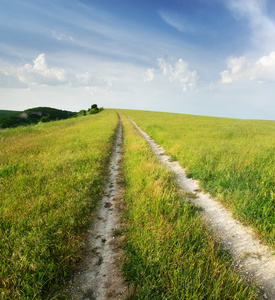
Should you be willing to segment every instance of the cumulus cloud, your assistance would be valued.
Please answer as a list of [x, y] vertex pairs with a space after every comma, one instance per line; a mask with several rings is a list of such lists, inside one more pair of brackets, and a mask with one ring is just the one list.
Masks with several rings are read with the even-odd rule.
[[100, 78], [99, 76], [92, 74], [88, 72], [78, 73], [69, 72], [61, 68], [49, 67], [46, 61], [46, 57], [43, 53], [34, 59], [32, 64], [29, 63], [19, 67], [8, 64], [0, 59], [0, 88], [27, 88], [34, 85], [55, 86], [65, 85], [68, 87], [81, 88], [85, 89], [87, 93], [93, 95], [102, 93], [111, 89], [113, 85], [112, 80], [104, 78]]
[[275, 82], [275, 52], [271, 52], [268, 56], [264, 56], [259, 59], [255, 62], [251, 62], [247, 60], [248, 59], [244, 57], [234, 58], [229, 58], [227, 62], [228, 69], [223, 71], [220, 73], [221, 77], [221, 82], [224, 84], [232, 83], [235, 82], [245, 80], [255, 81], [260, 83], [268, 81]]
[[19, 80], [27, 84], [33, 84], [54, 85], [59, 85], [67, 82], [66, 74], [67, 75], [65, 70], [60, 68], [49, 68], [46, 63], [45, 54], [41, 53], [34, 61], [33, 59], [33, 64], [26, 64], [22, 67], [21, 67], [14, 71], [16, 72]]
[[169, 78], [170, 82], [178, 82], [180, 85], [183, 91], [187, 91], [189, 89], [193, 89], [196, 85], [198, 79], [198, 75], [196, 70], [191, 71], [187, 62], [186, 62], [181, 58], [175, 62], [173, 63], [168, 62], [164, 59], [162, 58], [158, 58], [160, 59], [157, 59], [159, 67], [163, 74]]
[[154, 78], [154, 68], [148, 68], [143, 74], [143, 78], [144, 82], [148, 82], [153, 80]]

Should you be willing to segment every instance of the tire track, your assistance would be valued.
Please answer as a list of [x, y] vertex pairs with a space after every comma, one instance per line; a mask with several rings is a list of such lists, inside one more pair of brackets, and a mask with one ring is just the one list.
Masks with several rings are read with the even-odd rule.
[[151, 139], [145, 132], [140, 129], [136, 123], [130, 120], [145, 139], [161, 163], [167, 167], [175, 173], [178, 184], [188, 200], [202, 208], [204, 212], [202, 216], [206, 223], [212, 230], [216, 238], [223, 243], [228, 250], [230, 250], [235, 260], [235, 266], [246, 276], [254, 279], [259, 288], [259, 294], [265, 299], [275, 300], [275, 261], [274, 250], [264, 244], [255, 236], [250, 228], [244, 226], [239, 222], [233, 218], [231, 212], [226, 209], [218, 202], [214, 200], [207, 194], [199, 192], [199, 185], [197, 181], [187, 178], [184, 169], [176, 162], [171, 162], [169, 156], [165, 155], [165, 150]]
[[97, 212], [97, 218], [91, 227], [88, 231], [87, 244], [87, 248], [84, 259], [80, 264], [75, 276], [71, 281], [67, 288], [67, 292], [69, 299], [73, 299], [86, 300], [90, 299], [103, 300], [108, 299], [112, 300], [123, 299], [123, 295], [127, 293], [127, 287], [123, 280], [122, 275], [118, 268], [117, 264], [122, 252], [120, 245], [123, 239], [122, 235], [118, 234], [123, 225], [120, 220], [121, 210], [121, 200], [123, 193], [120, 183], [120, 161], [122, 157], [122, 123], [119, 116], [119, 123], [115, 138], [112, 155], [110, 160], [109, 171], [109, 179], [105, 187], [105, 194], [100, 201]]

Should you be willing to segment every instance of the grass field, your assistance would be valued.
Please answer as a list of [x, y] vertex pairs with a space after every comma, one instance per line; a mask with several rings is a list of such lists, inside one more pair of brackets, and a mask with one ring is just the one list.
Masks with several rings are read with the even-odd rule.
[[[124, 115], [128, 116], [165, 148], [174, 160], [178, 160], [182, 166], [186, 167], [190, 177], [198, 178], [202, 187], [218, 198], [233, 211], [236, 217], [253, 226], [266, 241], [273, 245], [275, 240], [274, 223], [274, 146], [275, 122], [237, 120], [141, 111], [120, 110], [123, 116], [124, 128], [124, 167], [126, 238], [124, 261], [124, 273], [133, 291], [131, 299], [254, 299], [255, 289], [253, 285], [244, 283], [232, 267], [229, 254], [222, 250], [200, 220], [197, 208], [179, 196], [172, 175], [159, 164], [143, 139]], [[10, 129], [0, 130], [0, 299], [63, 299], [59, 290], [65, 279], [71, 274], [77, 261], [81, 259], [86, 228], [92, 220], [97, 201], [102, 193], [102, 188], [112, 147], [112, 143], [118, 119], [114, 110], [105, 110], [99, 114], [60, 121]]]
[[102, 187], [112, 147], [113, 136], [119, 120], [113, 110], [106, 110], [97, 115], [93, 115], [50, 123], [42, 123], [33, 126], [19, 127], [15, 129], [0, 130], [0, 242], [1, 246], [0, 257], [0, 299], [58, 299], [58, 289], [81, 256], [86, 226], [91, 220], [91, 215], [102, 192]]
[[255, 288], [251, 285], [246, 286], [235, 272], [230, 262], [230, 257], [227, 252], [221, 250], [201, 221], [198, 214], [198, 208], [179, 196], [172, 176], [164, 167], [160, 165], [144, 140], [128, 120], [123, 117], [124, 129], [124, 175], [126, 211], [125, 216], [127, 222], [126, 235], [126, 253], [124, 259], [124, 273], [127, 277], [128, 283], [132, 285], [132, 294], [128, 299], [255, 299]]
[[125, 110], [120, 111], [132, 119], [171, 155], [172, 159], [179, 161], [180, 165], [186, 168], [189, 176], [199, 180], [202, 187], [209, 192], [232, 210], [235, 217], [252, 226], [262, 239], [271, 245], [275, 246], [275, 126], [275, 121], [244, 120], [220, 118], [153, 112]]

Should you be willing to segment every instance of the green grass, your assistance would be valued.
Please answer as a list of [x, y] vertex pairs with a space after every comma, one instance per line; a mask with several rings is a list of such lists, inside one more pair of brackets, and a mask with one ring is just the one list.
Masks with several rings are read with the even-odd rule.
[[275, 121], [244, 120], [208, 117], [166, 113], [140, 111], [120, 110], [131, 118], [158, 143], [164, 147], [174, 160], [178, 160], [181, 166], [187, 168], [188, 176], [199, 180], [202, 187], [209, 192], [232, 210], [235, 217], [252, 226], [262, 239], [271, 245], [275, 245], [275, 146]]
[[[50, 123], [0, 130], [0, 299], [62, 299], [59, 289], [81, 258], [84, 246], [85, 230], [92, 219], [94, 209], [101, 194], [118, 119], [114, 110], [105, 110], [99, 114]], [[230, 261], [230, 255], [221, 249], [199, 219], [197, 208], [179, 196], [172, 175], [159, 164], [147, 145], [126, 118], [124, 118], [124, 177], [127, 228], [122, 230], [126, 235], [126, 244], [124, 260], [124, 273], [133, 289], [131, 299], [254, 299], [255, 289], [250, 283], [246, 285], [235, 272]], [[198, 178], [204, 188], [217, 196], [234, 211], [235, 215], [248, 223], [252, 223], [272, 245], [274, 238], [274, 217], [271, 211], [274, 207], [274, 122], [245, 121], [171, 114], [120, 110], [126, 115], [132, 118], [188, 170], [189, 176]], [[114, 237], [122, 233], [114, 230]]]
[[0, 299], [55, 299], [58, 294], [58, 289], [80, 258], [84, 244], [85, 229], [91, 221], [92, 212], [102, 192], [102, 187], [112, 147], [113, 137], [118, 121], [115, 111], [106, 110], [99, 114], [50, 123], [46, 123], [12, 129], [0, 130], [0, 243], [1, 247], [0, 256]]
[[126, 207], [125, 216], [127, 226], [125, 230], [126, 236], [126, 243], [123, 270], [133, 294], [128, 299], [255, 299], [255, 288], [250, 284], [246, 286], [236, 273], [230, 262], [230, 256], [217, 245], [210, 233], [205, 227], [199, 217], [199, 209], [178, 195], [173, 176], [164, 167], [160, 165], [144, 140], [128, 120], [123, 117], [124, 127], [124, 167], [125, 203]]

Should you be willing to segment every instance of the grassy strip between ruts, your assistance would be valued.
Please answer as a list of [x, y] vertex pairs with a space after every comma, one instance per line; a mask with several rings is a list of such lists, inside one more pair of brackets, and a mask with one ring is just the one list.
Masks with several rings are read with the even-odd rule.
[[1, 247], [0, 258], [0, 299], [54, 299], [59, 298], [57, 288], [69, 274], [76, 261], [80, 259], [84, 239], [83, 230], [91, 220], [91, 214], [102, 191], [102, 187], [112, 147], [113, 138], [118, 121], [116, 113], [111, 110], [106, 110], [99, 114], [50, 123], [41, 124], [0, 131], [0, 243]]
[[244, 120], [208, 117], [156, 112], [134, 111], [123, 111], [130, 117], [159, 144], [163, 146], [169, 155], [187, 169], [189, 176], [199, 180], [202, 187], [231, 209], [237, 218], [254, 227], [257, 233], [271, 245], [275, 245], [275, 158], [275, 121]]
[[199, 209], [179, 196], [172, 176], [164, 167], [160, 165], [144, 140], [128, 120], [123, 117], [124, 127], [124, 174], [126, 211], [125, 216], [127, 220], [126, 237], [127, 244], [124, 265], [124, 272], [129, 284], [133, 286], [133, 293], [128, 299], [254, 299], [255, 289], [251, 283], [247, 284], [242, 281], [232, 266], [228, 253], [220, 249], [209, 232], [204, 226], [198, 215]]

